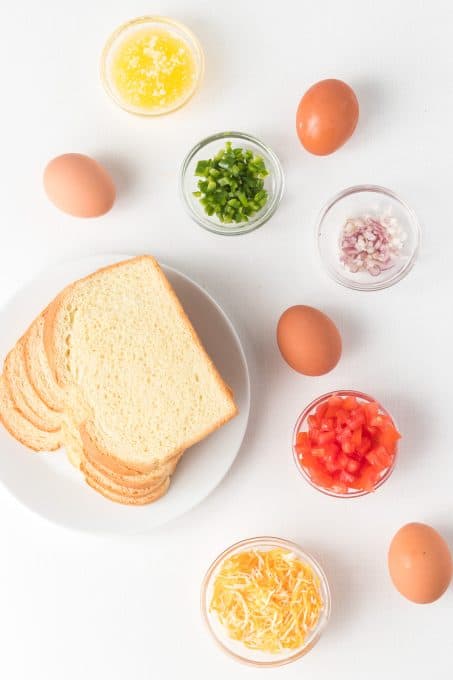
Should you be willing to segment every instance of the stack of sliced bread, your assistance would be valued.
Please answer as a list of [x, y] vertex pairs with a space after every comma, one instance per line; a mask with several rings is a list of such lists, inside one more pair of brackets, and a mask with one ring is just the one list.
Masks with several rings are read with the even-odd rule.
[[54, 451], [63, 446], [71, 463], [80, 470], [88, 485], [111, 500], [130, 505], [142, 505], [155, 501], [168, 490], [171, 475], [185, 450], [237, 415], [237, 409], [230, 388], [225, 384], [205, 350], [168, 281], [153, 257], [142, 256], [107, 267], [66, 287], [38, 317], [6, 357], [0, 381], [0, 418], [7, 430], [24, 445], [36, 451]]

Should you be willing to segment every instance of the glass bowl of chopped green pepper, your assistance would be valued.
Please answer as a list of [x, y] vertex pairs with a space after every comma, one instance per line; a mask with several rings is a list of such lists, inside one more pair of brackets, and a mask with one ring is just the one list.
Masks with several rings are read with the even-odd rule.
[[211, 136], [198, 143], [188, 154], [183, 163], [181, 173], [181, 187], [184, 203], [191, 218], [201, 226], [214, 233], [224, 235], [238, 235], [248, 233], [263, 225], [274, 214], [280, 203], [284, 188], [284, 178], [280, 161], [273, 151], [261, 141], [251, 135], [239, 132], [223, 132]]

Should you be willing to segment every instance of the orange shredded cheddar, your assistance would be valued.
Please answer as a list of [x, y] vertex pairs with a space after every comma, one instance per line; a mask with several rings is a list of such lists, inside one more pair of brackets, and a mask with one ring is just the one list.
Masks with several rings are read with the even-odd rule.
[[281, 548], [266, 551], [255, 550], [236, 553], [224, 561], [215, 579], [210, 610], [216, 613], [220, 622], [225, 628], [230, 638], [241, 642], [250, 649], [271, 653], [276, 653], [299, 648], [303, 645], [308, 634], [316, 627], [323, 608], [319, 579], [310, 566], [306, 564], [292, 552]]

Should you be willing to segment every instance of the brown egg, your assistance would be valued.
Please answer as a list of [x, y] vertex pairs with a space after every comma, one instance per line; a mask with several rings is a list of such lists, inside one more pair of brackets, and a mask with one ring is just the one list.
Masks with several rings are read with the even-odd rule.
[[309, 376], [318, 376], [327, 373], [333, 369], [340, 359], [342, 346], [341, 337], [337, 328], [330, 318], [317, 309], [303, 305], [296, 305], [286, 310], [279, 319], [277, 330], [277, 342], [281, 353], [286, 362], [296, 371]]
[[48, 197], [53, 204], [64, 212], [77, 217], [98, 217], [109, 211], [114, 203], [116, 194], [114, 184], [109, 174], [99, 162], [85, 155], [73, 153], [69, 153], [57, 157], [50, 161], [44, 172], [44, 187]]
[[296, 116], [296, 127], [299, 138], [304, 147], [310, 152], [316, 155], [327, 155], [332, 153], [344, 144], [352, 135], [357, 125], [359, 114], [359, 107], [357, 98], [352, 88], [341, 80], [333, 79], [326, 79], [315, 84], [309, 88], [300, 101]]
[[442, 596], [447, 589], [452, 579], [453, 571], [452, 557], [448, 545], [439, 533], [429, 526], [421, 523], [411, 523], [402, 527], [395, 535], [390, 546], [388, 556], [388, 567], [393, 584], [402, 595], [411, 601], [420, 604], [433, 602]]

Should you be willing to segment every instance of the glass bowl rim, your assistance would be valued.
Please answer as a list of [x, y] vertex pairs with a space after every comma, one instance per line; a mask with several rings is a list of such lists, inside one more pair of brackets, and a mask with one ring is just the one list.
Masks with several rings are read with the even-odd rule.
[[[189, 102], [199, 89], [204, 76], [205, 64], [205, 57], [203, 48], [199, 40], [192, 30], [183, 23], [164, 15], [142, 15], [126, 21], [121, 24], [108, 36], [101, 53], [99, 65], [100, 77], [104, 89], [112, 101], [123, 110], [131, 114], [146, 118], [158, 117], [172, 113], [186, 105]], [[135, 110], [124, 104], [120, 98], [116, 96], [109, 82], [107, 74], [107, 62], [109, 54], [115, 42], [123, 32], [134, 26], [149, 23], [155, 23], [169, 26], [177, 29], [189, 39], [192, 50], [196, 55], [198, 60], [198, 65], [196, 82], [190, 94], [174, 107], [164, 111], [154, 113], [152, 112], [144, 112]]]
[[[348, 187], [331, 197], [323, 206], [319, 212], [315, 225], [315, 234], [317, 246], [317, 251], [323, 267], [333, 281], [347, 288], [363, 292], [369, 292], [387, 289], [402, 280], [413, 269], [420, 250], [421, 236], [421, 228], [417, 217], [410, 205], [395, 192], [383, 186], [374, 184], [361, 184]], [[368, 284], [353, 281], [339, 275], [333, 267], [327, 264], [321, 251], [320, 240], [323, 222], [331, 208], [345, 198], [351, 195], [366, 192], [380, 194], [388, 197], [400, 204], [407, 214], [413, 232], [415, 243], [413, 250], [406, 264], [397, 272], [387, 280]]]
[[398, 456], [398, 444], [397, 446], [393, 461], [382, 477], [378, 481], [371, 490], [361, 490], [345, 493], [339, 493], [325, 488], [315, 483], [305, 470], [299, 460], [295, 447], [296, 445], [297, 435], [301, 430], [301, 426], [316, 407], [331, 397], [336, 396], [353, 396], [364, 401], [378, 403], [383, 414], [389, 417], [395, 428], [398, 429], [395, 420], [388, 410], [383, 407], [380, 401], [366, 393], [355, 390], [347, 389], [340, 389], [328, 392], [311, 401], [299, 415], [293, 430], [292, 445], [293, 458], [297, 468], [301, 475], [313, 488], [330, 497], [344, 499], [348, 499], [362, 497], [374, 492], [382, 486], [389, 478], [394, 470]]
[[[317, 644], [330, 618], [332, 596], [327, 576], [317, 559], [311, 554], [302, 549], [298, 544], [292, 541], [272, 536], [257, 536], [236, 542], [221, 552], [209, 567], [202, 581], [200, 599], [201, 614], [205, 625], [216, 644], [224, 653], [243, 664], [256, 667], [268, 668], [286, 665], [303, 657]], [[207, 600], [208, 589], [215, 571], [226, 558], [244, 548], [250, 548], [254, 546], [279, 547], [292, 551], [302, 560], [306, 560], [320, 581], [321, 587], [325, 596], [324, 607], [318, 624], [309, 643], [300, 648], [288, 657], [267, 661], [257, 661], [230, 650], [218, 636], [211, 625]]]
[[[194, 145], [186, 155], [182, 163], [180, 173], [180, 194], [187, 213], [195, 223], [212, 233], [224, 236], [235, 236], [249, 233], [260, 227], [274, 215], [280, 204], [284, 191], [285, 183], [283, 169], [279, 158], [271, 148], [258, 138], [248, 133], [231, 130], [215, 133], [204, 138]], [[227, 139], [236, 140], [242, 140], [258, 147], [272, 161], [272, 168], [268, 170], [273, 176], [276, 183], [276, 188], [262, 212], [257, 213], [257, 217], [251, 219], [247, 222], [227, 227], [217, 223], [207, 216], [200, 216], [195, 210], [185, 188], [185, 181], [189, 166], [196, 154], [210, 143]]]

